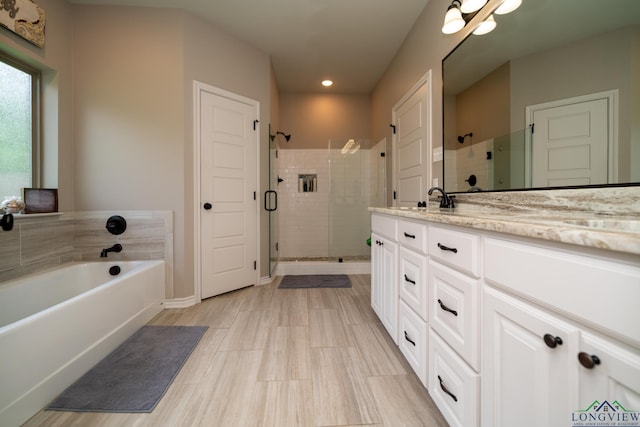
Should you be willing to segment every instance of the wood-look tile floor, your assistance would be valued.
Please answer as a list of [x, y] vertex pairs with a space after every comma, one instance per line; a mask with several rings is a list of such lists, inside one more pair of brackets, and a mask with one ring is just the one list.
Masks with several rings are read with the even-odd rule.
[[193, 307], [163, 311], [149, 324], [162, 325], [205, 325], [209, 328], [157, 407], [149, 414], [86, 413], [41, 411], [29, 420], [24, 426], [268, 426], [352, 426], [361, 425], [384, 426], [447, 426], [446, 422], [370, 307], [370, 275], [351, 275], [352, 289], [278, 289], [279, 276], [269, 285], [247, 288], [209, 299]]

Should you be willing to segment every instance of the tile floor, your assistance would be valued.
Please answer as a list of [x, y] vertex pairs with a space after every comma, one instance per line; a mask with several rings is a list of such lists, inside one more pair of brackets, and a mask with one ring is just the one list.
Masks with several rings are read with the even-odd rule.
[[166, 394], [151, 414], [118, 414], [41, 411], [27, 422], [26, 426], [275, 426], [447, 426], [446, 422], [370, 307], [370, 275], [351, 275], [352, 289], [277, 289], [278, 277], [269, 285], [247, 288], [205, 300], [201, 304], [184, 309], [166, 310], [149, 323], [159, 325], [208, 325], [209, 328]]

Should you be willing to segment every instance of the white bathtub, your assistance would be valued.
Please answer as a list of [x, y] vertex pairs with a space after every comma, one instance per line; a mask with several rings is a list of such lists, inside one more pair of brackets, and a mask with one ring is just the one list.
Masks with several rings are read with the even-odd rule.
[[[165, 285], [165, 261], [69, 263], [55, 269], [0, 284], [0, 426], [18, 426], [33, 415], [89, 369], [162, 310]], [[116, 264], [122, 269], [119, 275], [111, 276], [108, 269]]]

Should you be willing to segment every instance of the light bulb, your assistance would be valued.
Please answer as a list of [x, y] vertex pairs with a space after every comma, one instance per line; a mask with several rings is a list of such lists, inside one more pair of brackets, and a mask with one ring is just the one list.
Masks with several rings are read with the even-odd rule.
[[480, 23], [473, 32], [473, 34], [478, 35], [483, 35], [488, 33], [495, 29], [497, 24], [492, 14], [490, 16], [486, 18], [486, 20]]
[[444, 24], [441, 31], [445, 34], [451, 34], [455, 33], [463, 28], [466, 24], [457, 5], [452, 4], [447, 11], [445, 17]]
[[467, 14], [472, 13], [481, 9], [487, 2], [487, 0], [463, 0], [460, 9], [461, 12]]
[[497, 8], [494, 13], [501, 15], [507, 14], [515, 10], [521, 5], [522, 1], [523, 0], [505, 0], [502, 4], [502, 5]]

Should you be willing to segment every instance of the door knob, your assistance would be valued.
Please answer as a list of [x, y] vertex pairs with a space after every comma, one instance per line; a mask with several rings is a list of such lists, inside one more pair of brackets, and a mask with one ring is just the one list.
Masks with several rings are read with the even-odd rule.
[[203, 206], [205, 210], [210, 210], [212, 208], [212, 204], [208, 202], [206, 204], [205, 202]]

